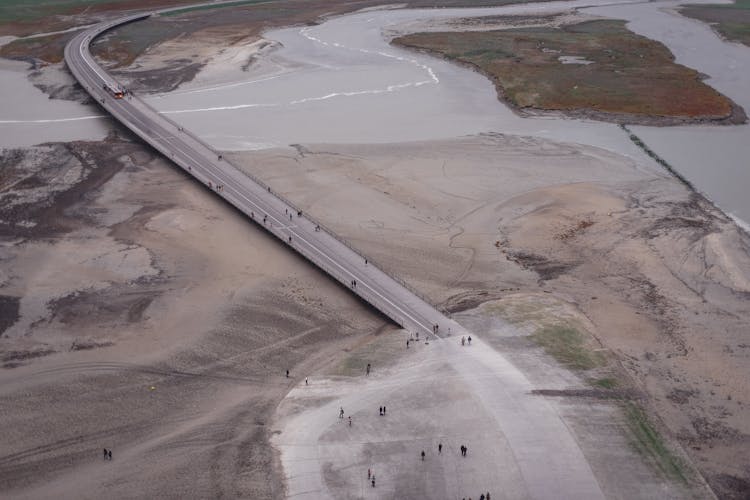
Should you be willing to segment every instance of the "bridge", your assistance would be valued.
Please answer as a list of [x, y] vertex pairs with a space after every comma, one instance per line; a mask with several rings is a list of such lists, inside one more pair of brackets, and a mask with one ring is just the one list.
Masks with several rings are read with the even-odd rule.
[[99, 104], [116, 119], [184, 171], [209, 188], [290, 249], [301, 255], [401, 327], [411, 332], [428, 336], [449, 331], [457, 332], [460, 327], [399, 280], [353, 248], [318, 221], [302, 211], [259, 179], [244, 173], [195, 135], [159, 113], [137, 96], [125, 89], [95, 61], [90, 51], [90, 45], [95, 38], [114, 28], [151, 17], [154, 13], [139, 13], [99, 24], [79, 34], [69, 42], [65, 49], [65, 61], [76, 79]]

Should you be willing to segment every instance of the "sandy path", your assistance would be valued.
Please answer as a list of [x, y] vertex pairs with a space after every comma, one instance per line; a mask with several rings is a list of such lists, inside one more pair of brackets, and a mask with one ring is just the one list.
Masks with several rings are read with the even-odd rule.
[[[499, 353], [475, 338], [471, 346], [463, 346], [455, 337], [424, 344], [415, 343], [413, 350], [423, 350], [394, 372], [383, 376], [374, 375], [358, 383], [347, 384], [342, 395], [339, 386], [314, 382], [313, 396], [329, 401], [323, 405], [283, 419], [280, 424], [282, 432], [273, 440], [282, 453], [290, 498], [335, 498], [338, 481], [327, 477], [331, 468], [339, 469], [339, 474], [358, 491], [366, 468], [387, 472], [379, 474], [376, 490], [364, 488], [370, 498], [408, 497], [457, 498], [476, 488], [509, 494], [513, 498], [604, 498], [603, 493], [575, 439], [552, 405], [544, 399], [530, 394], [532, 386], [523, 374]], [[456, 399], [470, 399], [471, 409], [462, 404], [440, 404], [454, 400], [443, 393], [442, 383], [463, 394]], [[309, 397], [310, 386], [300, 385], [288, 398]], [[382, 402], [387, 402], [387, 417], [381, 418], [374, 410]], [[466, 444], [470, 451], [464, 459], [457, 451], [461, 444]], [[444, 453], [439, 457], [434, 456], [438, 440], [444, 444]], [[423, 448], [430, 458], [422, 465], [417, 457]], [[335, 417], [342, 406], [348, 415], [343, 421]], [[441, 407], [439, 411], [425, 412], [425, 404], [429, 407]], [[351, 428], [345, 425], [350, 414], [354, 423]], [[423, 472], [414, 475], [414, 467], [426, 468]], [[411, 470], [411, 474], [398, 473], [398, 469]], [[378, 449], [376, 456], [368, 452], [370, 448]], [[430, 381], [436, 372], [442, 375]]]

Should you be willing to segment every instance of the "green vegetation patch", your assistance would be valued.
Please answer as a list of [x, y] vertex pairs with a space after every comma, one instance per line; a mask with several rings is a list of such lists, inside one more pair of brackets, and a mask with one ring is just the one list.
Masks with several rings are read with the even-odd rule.
[[700, 20], [710, 24], [726, 39], [744, 44], [750, 47], [750, 0], [736, 0], [733, 4], [712, 5], [704, 4], [687, 5], [682, 7], [679, 12], [686, 16]]
[[591, 385], [605, 389], [613, 389], [617, 388], [620, 384], [616, 378], [610, 377], [606, 377], [602, 378], [596, 379], [590, 381]]
[[628, 427], [631, 432], [632, 444], [639, 453], [652, 459], [659, 470], [671, 479], [687, 484], [688, 480], [686, 468], [682, 460], [670, 451], [659, 433], [650, 422], [645, 412], [638, 406], [632, 403], [625, 403], [624, 410]]
[[537, 297], [510, 297], [482, 305], [484, 314], [495, 315], [530, 333], [529, 338], [536, 344], [543, 348], [545, 352], [567, 368], [575, 370], [590, 370], [598, 367], [597, 375], [601, 377], [610, 372], [608, 357], [601, 352], [595, 351], [592, 347], [598, 345], [586, 328], [577, 313], [568, 305], [549, 296]]
[[580, 112], [602, 118], [627, 115], [630, 121], [676, 119], [680, 122], [709, 119], [716, 120], [730, 118], [734, 113], [731, 101], [701, 81], [701, 76], [694, 70], [675, 63], [672, 53], [662, 44], [626, 30], [624, 21], [596, 20], [558, 28], [535, 27], [488, 31], [418, 33], [396, 38], [393, 43], [406, 47], [436, 52], [447, 58], [474, 66], [492, 79], [500, 95], [518, 108]]
[[570, 369], [579, 370], [589, 370], [606, 364], [606, 359], [600, 354], [589, 349], [583, 335], [575, 328], [568, 326], [557, 325], [543, 327], [535, 332], [531, 337], [537, 344], [544, 348], [545, 352]]
[[[395, 365], [407, 351], [405, 346], [406, 336], [399, 331], [393, 331], [389, 329], [384, 332], [367, 338], [361, 343], [348, 351], [338, 364], [328, 371], [326, 375], [339, 376], [362, 376], [366, 374], [367, 363], [371, 363], [371, 369], [373, 373], [386, 367]], [[412, 349], [424, 347], [419, 345], [413, 345]]]

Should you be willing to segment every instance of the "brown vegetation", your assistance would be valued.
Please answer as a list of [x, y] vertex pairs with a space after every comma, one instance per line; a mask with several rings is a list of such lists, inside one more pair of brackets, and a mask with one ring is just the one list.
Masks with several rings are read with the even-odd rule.
[[558, 28], [545, 27], [490, 31], [420, 33], [396, 38], [393, 43], [407, 47], [432, 51], [454, 60], [471, 65], [490, 77], [496, 85], [499, 95], [521, 111], [552, 110], [610, 120], [667, 124], [709, 120], [745, 121], [744, 113], [727, 98], [701, 82], [701, 76], [694, 70], [675, 63], [672, 54], [664, 45], [628, 31], [622, 21], [590, 21]]
[[750, 47], [750, 0], [735, 0], [734, 4], [710, 5], [702, 5], [704, 4], [682, 6], [679, 11], [683, 15], [709, 23], [721, 36], [728, 40], [741, 43]]

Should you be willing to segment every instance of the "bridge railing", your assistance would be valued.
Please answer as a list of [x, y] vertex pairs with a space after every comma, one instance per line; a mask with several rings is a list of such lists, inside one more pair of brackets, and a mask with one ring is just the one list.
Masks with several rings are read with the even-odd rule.
[[[364, 261], [366, 257], [348, 241], [334, 232], [319, 220], [311, 216], [286, 197], [278, 193], [264, 181], [255, 175], [239, 168], [229, 162], [225, 161], [227, 166], [234, 169], [277, 198], [294, 212], [301, 213], [303, 218], [318, 227], [328, 235], [349, 249]], [[88, 48], [94, 39], [103, 33], [119, 25], [148, 17], [148, 14], [128, 16], [121, 22], [111, 22], [103, 27], [96, 28], [85, 39], [84, 50], [89, 61], [93, 65], [107, 77], [119, 85], [119, 82], [101, 68], [94, 60]], [[403, 327], [406, 319], [395, 313], [393, 306], [388, 304], [374, 294], [368, 292], [365, 298], [366, 291], [353, 287], [349, 287], [355, 293], [370, 303]], [[291, 245], [294, 249], [345, 286], [349, 286], [348, 279], [336, 270], [322, 262], [319, 257], [297, 245]], [[219, 153], [204, 141], [179, 125], [170, 118], [160, 113], [140, 99], [136, 98], [140, 104], [157, 114], [179, 132], [196, 142], [218, 157]], [[433, 305], [429, 300], [409, 284], [392, 273], [386, 271], [387, 268], [376, 260], [367, 257], [368, 264], [373, 266], [427, 304]], [[162, 146], [158, 140], [148, 137], [147, 131], [142, 131], [144, 135], [138, 134], [168, 158], [194, 177], [201, 180], [197, 174], [175, 159], [168, 149]], [[265, 228], [281, 240], [286, 242], [285, 235], [276, 234], [269, 228]], [[222, 193], [216, 193], [227, 199], [226, 195]], [[239, 204], [232, 203], [236, 208]]]

